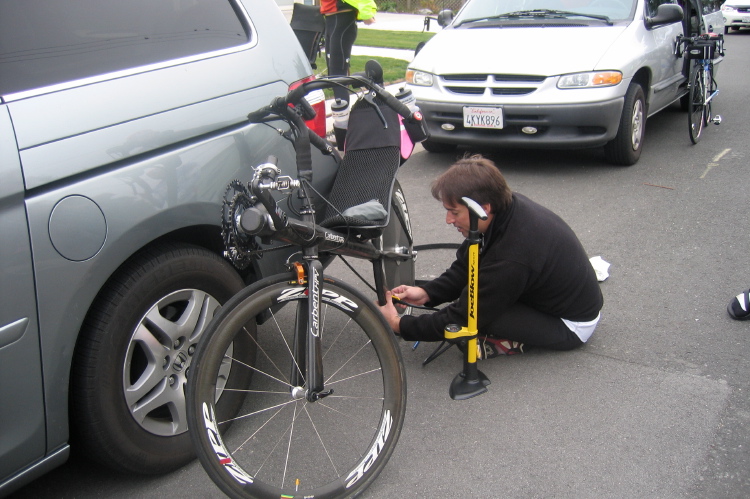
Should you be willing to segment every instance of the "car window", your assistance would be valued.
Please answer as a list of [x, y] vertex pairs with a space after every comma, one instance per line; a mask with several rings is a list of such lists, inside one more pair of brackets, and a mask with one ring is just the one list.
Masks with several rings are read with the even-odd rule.
[[71, 0], [50, 2], [45, 0], [5, 0], [0, 3], [0, 96], [32, 89], [237, 46], [248, 42], [248, 33], [234, 3], [226, 0], [173, 0], [165, 1], [143, 0]]
[[458, 14], [454, 23], [460, 23], [467, 20], [489, 18], [510, 13], [515, 13], [532, 10], [555, 10], [580, 13], [586, 15], [605, 15], [614, 20], [628, 19], [631, 15], [635, 8], [635, 0], [612, 1], [604, 0], [470, 0]]

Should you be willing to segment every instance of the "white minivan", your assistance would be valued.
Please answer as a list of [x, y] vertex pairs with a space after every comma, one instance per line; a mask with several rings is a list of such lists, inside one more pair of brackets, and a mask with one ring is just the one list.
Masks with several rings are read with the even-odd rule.
[[476, 146], [562, 149], [603, 147], [607, 161], [619, 165], [632, 165], [638, 161], [643, 143], [646, 119], [684, 96], [687, 91], [687, 61], [676, 47], [682, 35], [724, 31], [719, 1], [712, 0], [582, 0], [469, 0], [454, 17], [451, 11], [441, 11], [438, 21], [444, 28], [419, 50], [407, 71], [406, 79], [425, 117], [431, 136], [423, 145], [429, 152], [447, 152], [458, 146]]

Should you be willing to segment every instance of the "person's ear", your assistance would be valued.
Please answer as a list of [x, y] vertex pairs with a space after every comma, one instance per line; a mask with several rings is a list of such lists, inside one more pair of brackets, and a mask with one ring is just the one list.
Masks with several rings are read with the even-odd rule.
[[481, 206], [484, 211], [489, 215], [490, 214], [492, 214], [492, 209], [491, 204], [487, 203], [488, 204], [482, 204]]

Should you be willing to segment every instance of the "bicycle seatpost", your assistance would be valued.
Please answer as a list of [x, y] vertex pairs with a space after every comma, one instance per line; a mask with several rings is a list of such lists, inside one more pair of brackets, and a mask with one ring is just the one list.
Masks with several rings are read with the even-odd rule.
[[469, 234], [467, 239], [469, 243], [468, 258], [468, 291], [467, 314], [467, 326], [463, 327], [453, 324], [447, 325], [444, 332], [446, 340], [453, 342], [464, 342], [466, 355], [462, 371], [455, 377], [450, 386], [449, 393], [453, 400], [464, 400], [485, 393], [490, 382], [488, 378], [477, 368], [477, 338], [478, 330], [477, 326], [478, 304], [478, 266], [479, 244], [481, 240], [481, 235], [478, 229], [478, 219], [487, 220], [487, 213], [477, 202], [470, 198], [463, 196], [462, 201], [468, 208], [470, 220]]

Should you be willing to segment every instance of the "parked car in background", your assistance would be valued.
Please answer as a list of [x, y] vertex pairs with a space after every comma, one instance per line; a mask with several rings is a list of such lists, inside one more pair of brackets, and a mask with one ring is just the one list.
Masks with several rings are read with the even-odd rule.
[[603, 147], [607, 161], [619, 165], [632, 165], [639, 160], [643, 144], [646, 119], [684, 96], [687, 91], [687, 62], [674, 49], [680, 36], [721, 29], [723, 25], [718, 3], [711, 0], [679, 0], [678, 5], [669, 0], [469, 0], [455, 16], [449, 11], [441, 12], [437, 21], [445, 27], [420, 50], [407, 70], [406, 79], [426, 120], [431, 136], [423, 145], [430, 152], [448, 151], [459, 145], [557, 149]]
[[724, 33], [750, 27], [750, 2], [731, 2], [725, 2], [721, 7], [721, 11], [724, 23]]
[[[0, 2], [0, 429], [0, 497], [66, 460], [71, 448], [101, 463], [126, 472], [161, 473], [177, 468], [194, 457], [185, 421], [184, 388], [194, 346], [217, 307], [248, 283], [279, 270], [289, 251], [266, 252], [263, 259], [239, 272], [222, 257], [221, 215], [225, 190], [231, 179], [250, 180], [252, 167], [276, 154], [284, 174], [294, 174], [295, 156], [289, 141], [273, 125], [248, 125], [245, 115], [311, 77], [311, 67], [274, 0], [197, 0], [172, 2], [95, 0], [60, 2]], [[336, 172], [334, 160], [317, 154], [314, 161], [317, 188], [325, 192]], [[316, 131], [324, 133], [325, 112], [320, 113]], [[312, 105], [323, 111], [323, 92]]]

